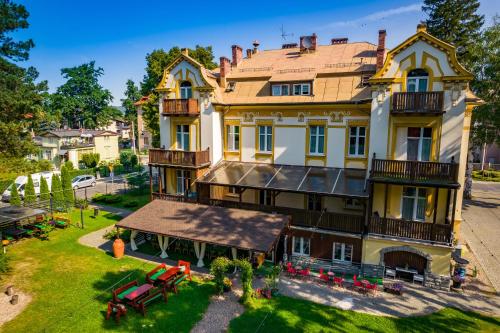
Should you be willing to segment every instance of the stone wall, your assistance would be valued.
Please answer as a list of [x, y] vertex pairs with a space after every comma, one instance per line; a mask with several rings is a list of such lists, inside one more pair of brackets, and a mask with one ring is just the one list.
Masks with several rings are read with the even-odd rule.
[[450, 288], [451, 277], [442, 275], [435, 275], [431, 273], [426, 273], [425, 278], [425, 286], [435, 289], [444, 290], [449, 290]]

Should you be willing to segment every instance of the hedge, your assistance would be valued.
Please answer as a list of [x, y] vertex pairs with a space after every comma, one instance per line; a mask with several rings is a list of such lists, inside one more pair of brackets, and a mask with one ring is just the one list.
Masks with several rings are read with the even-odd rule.
[[85, 175], [94, 175], [95, 177], [95, 170], [94, 168], [91, 168], [87, 169], [78, 169], [70, 170], [69, 173], [71, 179], [75, 178], [76, 176]]

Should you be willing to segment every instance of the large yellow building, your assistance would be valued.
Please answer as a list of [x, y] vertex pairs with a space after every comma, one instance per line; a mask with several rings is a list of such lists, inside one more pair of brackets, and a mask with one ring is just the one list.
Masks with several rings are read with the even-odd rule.
[[408, 277], [421, 277], [427, 285], [445, 288], [449, 285], [451, 254], [459, 234], [462, 198], [471, 113], [474, 106], [480, 102], [467, 88], [472, 75], [457, 62], [454, 47], [428, 34], [424, 26], [419, 26], [415, 34], [390, 51], [385, 46], [386, 31], [380, 30], [377, 45], [365, 42], [349, 42], [346, 38], [332, 39], [328, 45], [320, 45], [316, 35], [300, 37], [300, 44], [285, 44], [280, 49], [260, 50], [257, 42], [244, 55], [241, 46], [232, 45], [232, 60], [221, 56], [219, 69], [208, 70], [190, 57], [186, 50], [166, 69], [157, 89], [160, 94], [161, 149], [150, 149], [150, 169], [159, 175], [158, 182], [152, 185], [152, 197], [280, 213], [291, 216], [291, 226], [270, 255], [274, 259], [297, 260], [306, 258], [346, 270], [382, 275], [388, 268]]

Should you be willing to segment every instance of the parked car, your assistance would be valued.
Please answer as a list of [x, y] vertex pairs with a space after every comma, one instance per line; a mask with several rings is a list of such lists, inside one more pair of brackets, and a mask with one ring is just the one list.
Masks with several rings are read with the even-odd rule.
[[75, 177], [72, 181], [72, 187], [73, 189], [77, 189], [92, 186], [92, 187], [96, 186], [96, 179], [94, 176], [90, 175], [82, 175]]
[[[11, 192], [12, 186], [16, 186], [18, 192], [21, 198], [24, 198], [24, 190], [26, 185], [28, 181], [28, 176], [18, 176], [12, 184], [3, 192], [2, 197], [2, 201], [6, 202], [10, 202]], [[51, 189], [52, 178], [53, 174], [60, 175], [59, 171], [45, 171], [43, 172], [31, 174], [31, 178], [32, 178], [36, 195], [39, 196], [40, 194], [40, 183], [42, 176], [47, 182], [48, 188]]]

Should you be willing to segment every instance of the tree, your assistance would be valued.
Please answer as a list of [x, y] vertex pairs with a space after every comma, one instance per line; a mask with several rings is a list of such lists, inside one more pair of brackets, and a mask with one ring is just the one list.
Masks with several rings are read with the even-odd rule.
[[457, 55], [460, 62], [466, 66], [466, 68], [470, 68], [478, 59], [476, 55], [470, 51], [471, 46], [478, 40], [481, 34], [481, 28], [484, 22], [484, 15], [476, 14], [480, 4], [478, 0], [425, 0], [422, 9], [428, 16], [425, 22], [427, 26], [427, 31], [434, 36], [440, 39], [453, 44], [457, 49]]
[[15, 61], [27, 60], [29, 56], [29, 51], [34, 45], [33, 41], [29, 39], [25, 41], [14, 41], [11, 37], [7, 37], [7, 33], [13, 32], [19, 29], [25, 29], [29, 27], [28, 19], [29, 13], [23, 5], [14, 4], [11, 0], [2, 0], [0, 3], [0, 11], [2, 19], [0, 21], [0, 56], [11, 59]]
[[64, 199], [65, 205], [68, 209], [74, 205], [74, 196], [73, 189], [71, 183], [71, 176], [67, 167], [63, 166], [61, 169], [61, 178], [62, 188], [64, 196]]
[[99, 78], [105, 73], [102, 67], [96, 67], [95, 60], [75, 67], [61, 69], [61, 74], [66, 82], [58, 88], [56, 93], [51, 96], [51, 111], [60, 117], [63, 123], [73, 128], [90, 128], [94, 129], [99, 127], [106, 126], [113, 118], [121, 115], [119, 110], [109, 106], [113, 98], [109, 90], [103, 88], [99, 82]]
[[129, 171], [138, 164], [138, 159], [136, 155], [131, 152], [127, 151], [124, 151], [120, 153], [120, 164], [122, 164], [127, 171]]
[[69, 160], [64, 162], [64, 167], [69, 171], [74, 170], [74, 166], [72, 162], [72, 161]]
[[130, 78], [126, 83], [126, 89], [124, 94], [126, 99], [122, 99], [122, 105], [125, 109], [125, 120], [130, 124], [132, 132], [132, 148], [135, 153], [137, 139], [136, 135], [137, 123], [137, 115], [136, 108], [134, 104], [137, 101], [141, 98], [141, 94], [139, 89]]
[[27, 204], [31, 204], [35, 202], [36, 202], [36, 196], [34, 184], [31, 175], [28, 175], [28, 180], [25, 187], [24, 194], [24, 203]]
[[13, 183], [10, 188], [10, 199], [9, 201], [12, 206], [17, 206], [17, 207], [21, 206], [21, 199], [15, 183]]
[[50, 194], [48, 184], [45, 178], [43, 177], [41, 177], [40, 182], [40, 200], [41, 202], [45, 202], [50, 200]]
[[53, 206], [55, 210], [59, 210], [60, 211], [65, 210], [65, 204], [63, 190], [60, 177], [58, 175], [54, 174], [52, 177], [52, 187], [51, 189], [53, 201]]
[[92, 168], [96, 167], [99, 162], [100, 158], [100, 154], [98, 153], [87, 153], [89, 154], [84, 154], [83, 153], [81, 162], [84, 163], [87, 168]]

